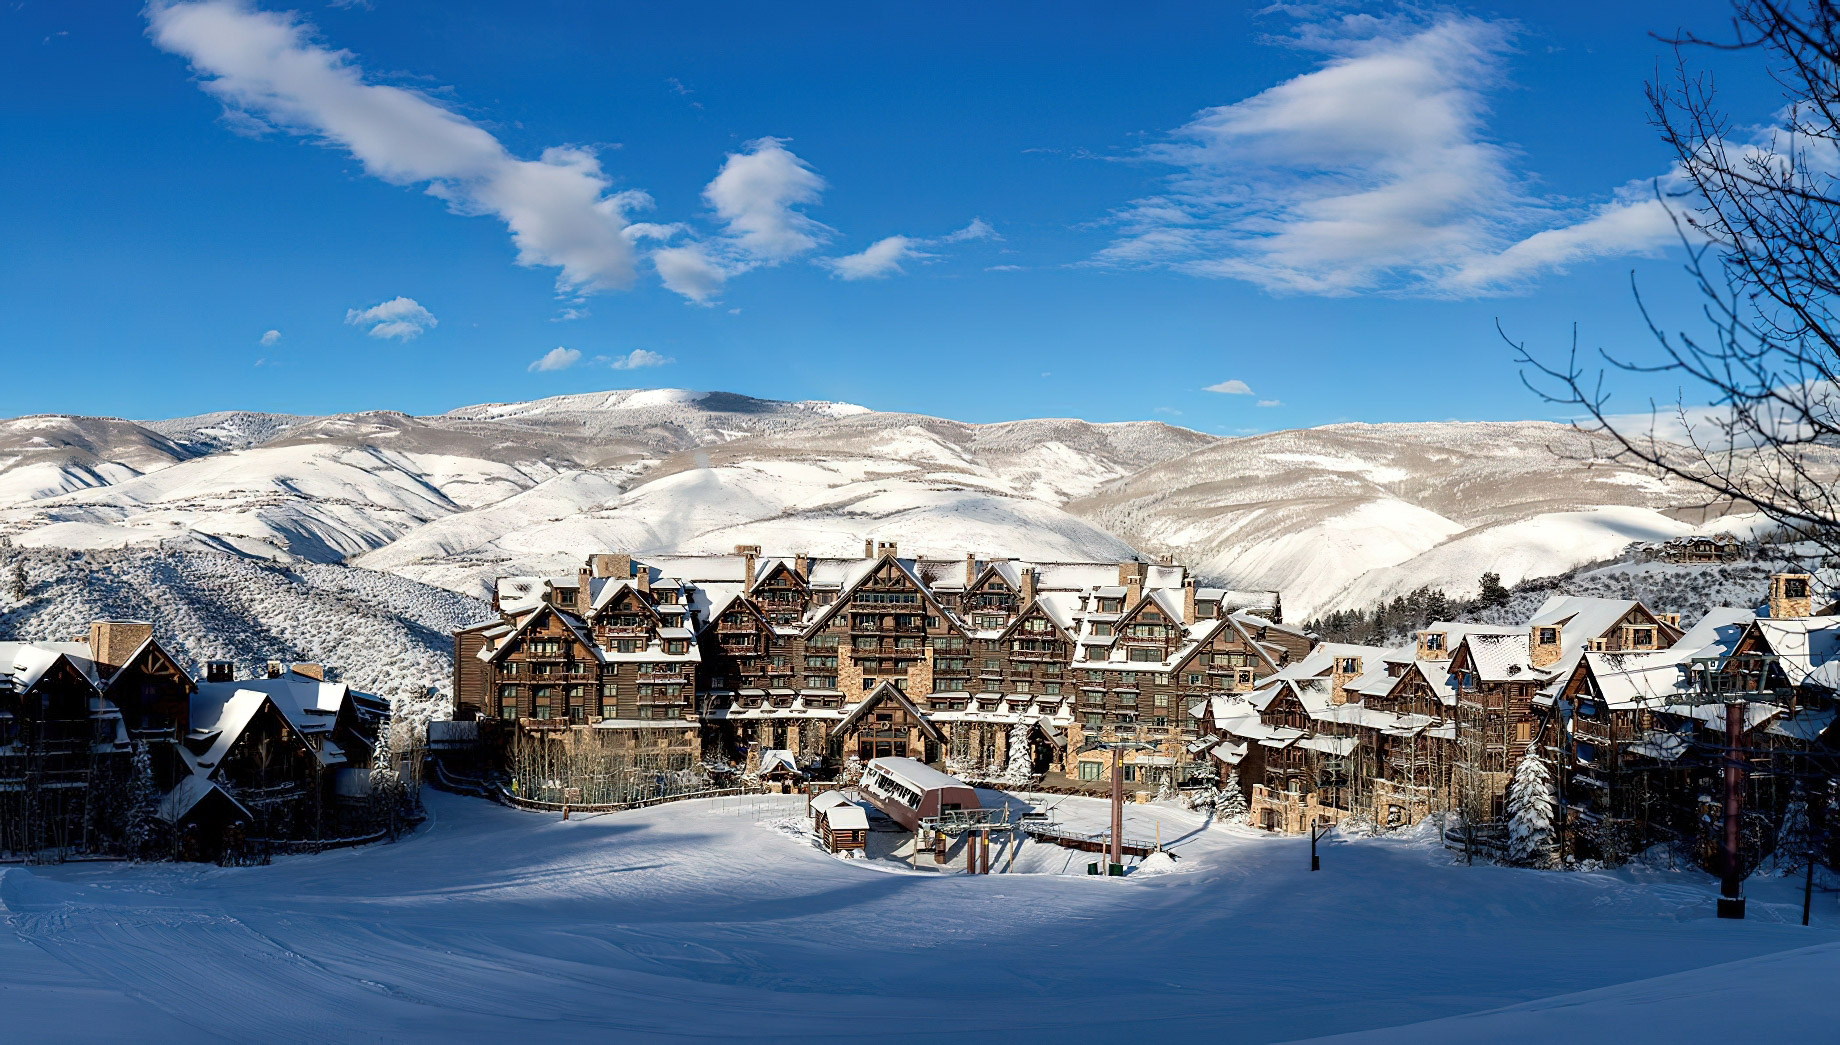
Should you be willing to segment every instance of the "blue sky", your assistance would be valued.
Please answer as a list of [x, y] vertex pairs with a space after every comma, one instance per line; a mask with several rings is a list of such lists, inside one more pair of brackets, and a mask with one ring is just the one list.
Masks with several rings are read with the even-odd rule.
[[[71, 412], [158, 418], [232, 407], [309, 413], [387, 407], [415, 412], [613, 387], [709, 387], [774, 398], [825, 398], [980, 421], [1019, 417], [1156, 418], [1224, 434], [1335, 422], [1552, 416], [1522, 385], [1494, 324], [1557, 351], [1578, 321], [1586, 346], [1641, 347], [1645, 338], [1627, 288], [1632, 269], [1657, 308], [1686, 322], [1694, 305], [1648, 185], [1669, 170], [1641, 92], [1667, 54], [1649, 30], [1719, 29], [1729, 9], [1717, 2], [1428, 7], [1229, 4], [620, 4], [588, 2], [60, 3], [9, 0], [0, 16], [0, 132], [11, 147], [0, 171], [0, 297], [9, 380], [0, 384], [0, 413]], [[1733, 105], [1760, 115], [1775, 102], [1742, 83]]]

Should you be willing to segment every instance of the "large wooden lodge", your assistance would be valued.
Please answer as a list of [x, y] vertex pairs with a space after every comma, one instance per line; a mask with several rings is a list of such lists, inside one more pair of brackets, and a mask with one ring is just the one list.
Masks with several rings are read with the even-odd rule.
[[837, 770], [851, 758], [909, 757], [936, 764], [1003, 765], [1016, 726], [1028, 730], [1038, 772], [1099, 788], [1110, 778], [1104, 752], [1080, 752], [1088, 738], [1142, 742], [1123, 763], [1126, 782], [1153, 790], [1189, 764], [1187, 707], [1207, 693], [1248, 691], [1310, 650], [1309, 636], [1280, 622], [1277, 593], [1240, 593], [1197, 585], [1185, 567], [1166, 563], [1065, 563], [904, 557], [893, 542], [866, 542], [862, 558], [768, 557], [745, 545], [729, 556], [594, 555], [575, 576], [502, 578], [494, 587], [498, 621], [456, 633], [456, 714], [517, 723], [523, 731], [594, 730], [615, 750], [673, 753], [704, 764], [753, 768], [761, 750], [793, 750], [810, 765]]

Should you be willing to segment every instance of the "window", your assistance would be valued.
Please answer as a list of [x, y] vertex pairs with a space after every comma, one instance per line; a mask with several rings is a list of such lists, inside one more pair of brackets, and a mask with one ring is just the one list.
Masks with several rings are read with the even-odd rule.
[[637, 709], [638, 718], [643, 719], [652, 719], [654, 716], [654, 708], [650, 705], [640, 705]]
[[538, 719], [547, 719], [551, 717], [551, 708], [553, 691], [552, 687], [542, 686], [537, 688], [533, 691], [534, 717]]
[[1113, 626], [1109, 623], [1104, 623], [1096, 622], [1092, 624], [1092, 634], [1096, 637], [1110, 637], [1113, 633]]
[[516, 700], [502, 700], [500, 707], [500, 718], [508, 720], [514, 720], [519, 717], [518, 712], [518, 706]]
[[1528, 721], [1520, 721], [1515, 724], [1515, 741], [1522, 743], [1526, 743], [1531, 741], [1533, 724]]
[[1783, 583], [1784, 597], [1793, 599], [1806, 598], [1809, 594], [1809, 583], [1806, 577], [1785, 577]]
[[1441, 651], [1444, 647], [1445, 633], [1430, 632], [1425, 634], [1423, 641], [1424, 647], [1427, 651]]
[[509, 701], [515, 703], [518, 694], [516, 685], [501, 685], [499, 688], [499, 695], [501, 702]]
[[1090, 732], [1096, 732], [1103, 728], [1103, 715], [1098, 713], [1088, 713], [1083, 716], [1083, 727]]
[[1137, 769], [1135, 765], [1127, 763], [1122, 766], [1123, 780], [1128, 783], [1132, 782], [1136, 782], [1138, 778]]
[[1187, 675], [1187, 684], [1192, 687], [1197, 687], [1203, 685], [1204, 680], [1202, 675], [1197, 673], [1191, 673]]
[[1167, 694], [1161, 693], [1154, 694], [1153, 702], [1156, 707], [1167, 707], [1169, 699]]
[[1014, 683], [1014, 692], [1018, 694], [1027, 694], [1030, 692], [1031, 682], [1019, 680]]
[[603, 697], [601, 705], [601, 716], [604, 718], [618, 718], [618, 708], [617, 701], [613, 699], [610, 694]]
[[1339, 662], [1338, 672], [1344, 674], [1358, 674], [1360, 670], [1360, 658], [1346, 657], [1348, 658], [1341, 658]]
[[1542, 645], [1552, 645], [1558, 642], [1558, 628], [1543, 627], [1538, 630], [1538, 643]]
[[654, 694], [654, 686], [650, 684], [641, 684], [636, 686], [636, 696], [642, 699], [651, 698]]
[[836, 676], [825, 676], [807, 675], [804, 681], [806, 688], [813, 689], [834, 689], [836, 685]]
[[680, 640], [671, 640], [664, 643], [665, 654], [670, 655], [684, 655], [687, 651], [687, 642]]
[[1127, 691], [1121, 691], [1117, 693], [1119, 702], [1123, 705], [1133, 707], [1137, 704], [1138, 696], [1137, 692]]
[[1102, 767], [1097, 761], [1080, 761], [1079, 766], [1079, 780], [1084, 781], [1096, 781], [1100, 779]]
[[1042, 692], [1046, 695], [1059, 695], [1061, 691], [1060, 683], [1044, 683]]

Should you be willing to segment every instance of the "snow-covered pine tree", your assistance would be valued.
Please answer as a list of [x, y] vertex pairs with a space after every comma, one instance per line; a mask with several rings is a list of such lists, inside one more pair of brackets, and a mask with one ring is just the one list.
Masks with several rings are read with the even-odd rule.
[[1030, 741], [1031, 725], [1020, 721], [1012, 726], [1009, 735], [1007, 758], [1002, 783], [1012, 788], [1027, 785], [1033, 778], [1033, 755]]
[[21, 601], [27, 598], [30, 592], [29, 582], [22, 563], [18, 559], [14, 559], [7, 570], [6, 575], [6, 595], [14, 601]]
[[153, 778], [150, 752], [145, 741], [137, 741], [133, 745], [127, 792], [127, 812], [124, 842], [129, 856], [134, 859], [144, 859], [153, 854], [159, 826], [158, 811], [160, 796]]
[[1777, 833], [1773, 863], [1779, 873], [1791, 873], [1802, 870], [1814, 848], [1812, 827], [1809, 818], [1807, 805], [1799, 793], [1785, 805], [1780, 828]]
[[1220, 793], [1215, 802], [1215, 815], [1218, 820], [1230, 823], [1245, 823], [1248, 819], [1249, 812], [1245, 797], [1235, 770], [1230, 773], [1225, 785], [1220, 789]]
[[1534, 748], [1530, 747], [1516, 768], [1510, 785], [1508, 798], [1510, 859], [1519, 864], [1537, 866], [1545, 863], [1554, 838], [1554, 791], [1547, 765]]

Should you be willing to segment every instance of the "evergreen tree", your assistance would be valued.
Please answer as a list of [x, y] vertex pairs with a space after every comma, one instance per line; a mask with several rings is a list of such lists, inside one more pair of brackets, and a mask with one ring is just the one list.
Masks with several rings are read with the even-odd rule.
[[1530, 747], [1514, 772], [1508, 795], [1510, 859], [1519, 864], [1537, 866], [1545, 862], [1554, 838], [1555, 795], [1548, 768], [1534, 748]]
[[159, 793], [153, 778], [150, 752], [145, 741], [138, 741], [133, 744], [129, 778], [125, 845], [128, 855], [135, 859], [144, 859], [153, 854], [160, 824], [158, 817]]
[[29, 594], [29, 582], [22, 563], [18, 559], [14, 559], [6, 573], [6, 595], [15, 601], [24, 600]]
[[1494, 572], [1486, 572], [1480, 577], [1478, 603], [1486, 609], [1505, 605], [1510, 599], [1510, 592], [1502, 585], [1499, 574]]
[[1231, 772], [1228, 779], [1215, 803], [1216, 818], [1229, 823], [1246, 823], [1249, 813], [1247, 803], [1235, 770]]
[[1814, 834], [1811, 826], [1807, 804], [1799, 793], [1785, 807], [1781, 825], [1778, 831], [1773, 861], [1779, 872], [1787, 873], [1802, 870], [1814, 849]]
[[1013, 725], [1009, 735], [1007, 759], [1002, 781], [1005, 785], [1014, 787], [1028, 784], [1033, 778], [1033, 756], [1030, 735], [1032, 727], [1027, 722], [1018, 722]]

